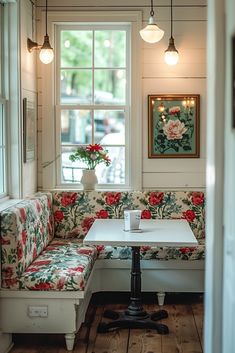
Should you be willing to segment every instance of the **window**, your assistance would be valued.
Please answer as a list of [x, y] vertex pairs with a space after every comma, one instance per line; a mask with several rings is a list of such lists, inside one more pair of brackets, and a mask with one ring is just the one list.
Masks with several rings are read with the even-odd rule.
[[61, 158], [57, 170], [58, 184], [68, 184], [79, 183], [84, 165], [80, 162], [71, 162], [68, 157], [79, 146], [98, 143], [108, 150], [112, 162], [109, 168], [101, 164], [95, 169], [100, 185], [106, 186], [117, 185], [124, 186], [129, 184], [129, 171], [128, 162], [130, 150], [129, 138], [130, 76], [130, 25], [109, 25], [101, 24], [85, 25], [81, 24], [77, 26], [58, 26], [57, 36], [58, 60], [56, 71], [56, 77], [58, 78], [56, 100], [57, 105], [56, 120], [60, 142], [57, 153]]
[[[80, 178], [83, 166], [78, 163], [71, 163], [68, 156], [79, 146], [85, 146], [91, 142], [99, 142], [106, 147], [113, 161], [110, 169], [106, 167], [102, 168], [97, 172], [99, 179], [99, 189], [113, 190], [118, 189], [140, 189], [142, 185], [142, 142], [141, 117], [142, 113], [141, 76], [141, 42], [139, 34], [142, 24], [142, 11], [51, 11], [48, 15], [48, 33], [52, 39], [52, 45], [55, 50], [55, 59], [51, 65], [43, 65], [39, 63], [41, 75], [38, 85], [42, 87], [37, 98], [41, 105], [38, 116], [42, 123], [42, 130], [38, 137], [38, 162], [39, 188], [46, 190], [51, 189], [66, 189], [80, 188]], [[40, 26], [44, 26], [45, 15], [43, 11], [39, 11]], [[111, 57], [107, 54], [113, 49]], [[110, 48], [111, 39], [114, 46]]]
[[0, 0], [0, 196], [2, 205], [9, 198], [17, 198], [21, 197], [21, 135], [20, 96], [19, 73], [20, 73], [18, 52], [19, 44], [19, 35], [18, 31], [19, 25], [19, 2], [4, 1], [2, 5]]

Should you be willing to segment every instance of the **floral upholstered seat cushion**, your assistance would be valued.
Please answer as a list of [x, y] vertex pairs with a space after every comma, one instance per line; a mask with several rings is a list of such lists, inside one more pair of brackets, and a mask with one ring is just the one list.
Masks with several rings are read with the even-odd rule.
[[[193, 247], [158, 247], [142, 246], [140, 249], [140, 254], [141, 260], [150, 260], [154, 259], [159, 260], [203, 260], [205, 257], [205, 248], [204, 239], [202, 239], [197, 246]], [[97, 246], [98, 254], [98, 259], [131, 259], [132, 254], [130, 247], [120, 247], [104, 246], [100, 245], [102, 246]]]
[[19, 279], [20, 289], [31, 290], [50, 290], [65, 291], [84, 290], [87, 281], [91, 272], [95, 260], [97, 256], [97, 251], [95, 247], [91, 247], [83, 246], [75, 240], [67, 241], [59, 239], [54, 239], [41, 254], [26, 270]]
[[19, 287], [19, 283], [18, 279], [25, 270], [47, 245], [53, 238], [54, 234], [54, 225], [52, 211], [52, 197], [50, 193], [45, 194], [39, 194], [33, 198], [24, 200], [2, 212], [1, 215], [1, 227], [0, 231], [1, 245], [2, 281], [2, 287], [16, 289]]
[[165, 192], [155, 191], [143, 192], [139, 191], [119, 192], [103, 192], [94, 191], [90, 192], [57, 192], [53, 194], [53, 208], [55, 223], [55, 236], [65, 238], [78, 238], [82, 241], [96, 218], [124, 218], [124, 210], [131, 209], [138, 209], [142, 211], [142, 218], [163, 219], [178, 219], [182, 218], [187, 219], [196, 238], [202, 240], [205, 236], [205, 224], [204, 220], [205, 216], [205, 211], [204, 192], [163, 191]]

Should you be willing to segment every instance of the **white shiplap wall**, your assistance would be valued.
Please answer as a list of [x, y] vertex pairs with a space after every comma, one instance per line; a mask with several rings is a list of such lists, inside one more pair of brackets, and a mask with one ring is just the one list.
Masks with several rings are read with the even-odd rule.
[[[158, 24], [165, 32], [164, 38], [157, 44], [148, 44], [142, 41], [142, 111], [143, 137], [142, 166], [143, 189], [159, 188], [172, 189], [201, 189], [205, 188], [206, 140], [206, 31], [207, 25], [206, 21], [207, 13], [206, 0], [173, 0], [174, 32], [175, 43], [180, 55], [180, 60], [177, 66], [171, 67], [164, 63], [164, 52], [167, 48], [170, 34], [170, 0], [159, 0], [154, 2], [154, 9]], [[148, 121], [147, 94], [167, 94], [200, 94], [201, 98], [200, 121], [200, 158], [192, 159], [148, 159], [147, 150], [148, 152], [147, 139], [148, 133], [147, 129]], [[103, 11], [107, 10], [120, 11], [141, 10], [143, 14], [143, 22], [148, 23], [150, 1], [144, 0], [121, 0], [117, 1], [111, 0], [78, 0], [67, 0], [65, 5], [64, 0], [48, 0], [49, 11]], [[39, 103], [38, 116], [39, 120], [38, 131], [38, 187], [42, 189], [41, 141], [42, 125], [42, 108], [40, 104], [40, 95], [42, 84], [39, 71], [38, 83]], [[45, 0], [37, 0], [38, 14], [45, 5]], [[37, 24], [40, 28], [40, 20]]]
[[[35, 102], [35, 106], [36, 108], [37, 96], [37, 91], [36, 68], [36, 53], [29, 53], [27, 49], [27, 38], [32, 38], [30, 39], [35, 40], [33, 30], [32, 5], [30, 0], [20, 1], [20, 35], [21, 39], [20, 43], [21, 55], [21, 93], [22, 99], [27, 98], [29, 102]], [[35, 150], [35, 159], [26, 163], [23, 163], [22, 174], [23, 172], [22, 181], [22, 196], [25, 197], [29, 196], [35, 193], [37, 189], [37, 156]], [[37, 145], [37, 141], [35, 141], [35, 146]], [[21, 109], [22, 115], [23, 120], [23, 112]]]

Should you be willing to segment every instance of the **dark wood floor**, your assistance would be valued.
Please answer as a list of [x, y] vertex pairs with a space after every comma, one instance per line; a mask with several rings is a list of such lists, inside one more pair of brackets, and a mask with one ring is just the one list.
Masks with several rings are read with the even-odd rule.
[[[169, 317], [161, 322], [168, 325], [170, 333], [167, 335], [159, 335], [155, 331], [151, 330], [132, 329], [132, 330], [125, 329], [110, 333], [102, 334], [97, 334], [96, 329], [99, 322], [106, 319], [102, 319], [102, 314], [105, 309], [110, 309], [121, 310], [127, 307], [128, 298], [126, 294], [119, 293], [115, 295], [108, 293], [94, 296], [87, 312], [86, 321], [76, 336], [74, 349], [73, 353], [203, 353], [202, 333], [203, 329], [203, 300], [202, 296], [196, 295], [167, 295], [165, 308], [168, 311]], [[19, 334], [13, 336], [15, 344], [10, 353], [67, 353], [63, 335]], [[154, 302], [155, 298], [152, 294], [146, 294], [143, 298], [144, 305], [147, 310], [152, 311], [159, 308]]]

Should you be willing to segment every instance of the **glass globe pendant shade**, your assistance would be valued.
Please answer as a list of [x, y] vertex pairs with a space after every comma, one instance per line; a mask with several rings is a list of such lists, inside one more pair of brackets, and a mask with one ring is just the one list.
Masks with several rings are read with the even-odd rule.
[[164, 34], [164, 31], [159, 28], [156, 24], [154, 20], [153, 16], [150, 16], [149, 21], [147, 26], [141, 30], [139, 31], [140, 35], [145, 42], [152, 43], [156, 43], [161, 40]]
[[177, 49], [175, 48], [174, 41], [173, 37], [172, 36], [169, 41], [169, 45], [166, 51], [165, 52], [164, 57], [165, 61], [168, 65], [173, 66], [177, 64], [179, 59], [179, 55]]
[[54, 53], [49, 41], [49, 37], [50, 36], [46, 35], [44, 37], [44, 42], [41, 48], [40, 52], [39, 57], [42, 63], [47, 64], [51, 63], [52, 62], [54, 57]]

